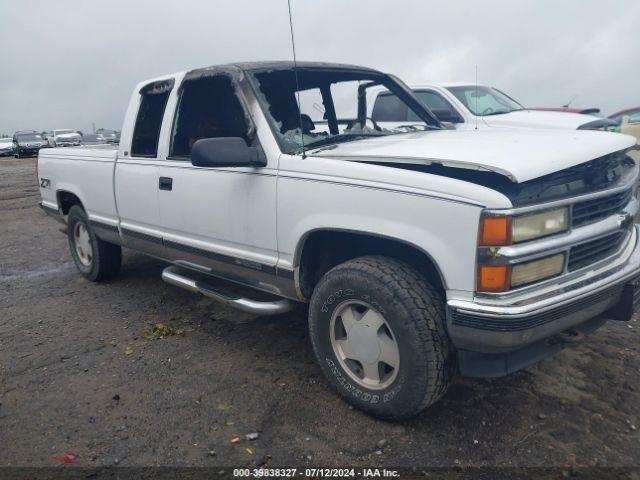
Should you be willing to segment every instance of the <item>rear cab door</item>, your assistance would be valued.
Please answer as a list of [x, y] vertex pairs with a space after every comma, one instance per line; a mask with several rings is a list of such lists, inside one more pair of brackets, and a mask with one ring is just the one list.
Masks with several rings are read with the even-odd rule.
[[176, 82], [176, 78], [164, 78], [139, 85], [137, 92], [133, 95], [126, 115], [114, 177], [114, 189], [120, 224], [120, 230], [125, 246], [159, 257], [164, 257], [161, 226], [158, 203], [159, 171], [158, 163], [163, 154], [160, 140], [166, 127], [164, 119], [168, 100]]

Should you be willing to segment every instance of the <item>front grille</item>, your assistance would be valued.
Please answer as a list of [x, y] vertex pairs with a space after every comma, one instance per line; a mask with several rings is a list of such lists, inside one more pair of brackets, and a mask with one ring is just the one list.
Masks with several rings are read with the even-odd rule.
[[570, 249], [569, 258], [567, 267], [570, 272], [587, 266], [605, 258], [613, 254], [618, 251], [627, 235], [627, 230], [625, 229], [575, 246]]
[[580, 202], [574, 204], [572, 212], [572, 226], [576, 227], [597, 221], [605, 218], [622, 210], [628, 204], [631, 199], [632, 193], [632, 189], [610, 195]]

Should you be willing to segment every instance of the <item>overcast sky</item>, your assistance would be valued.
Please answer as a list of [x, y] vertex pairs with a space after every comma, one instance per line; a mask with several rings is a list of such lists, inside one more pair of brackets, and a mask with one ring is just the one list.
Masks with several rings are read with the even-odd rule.
[[[599, 107], [606, 113], [640, 104], [640, 0], [510, 0], [402, 1], [292, 0], [298, 59], [359, 64], [395, 73], [409, 83], [473, 80], [477, 64], [480, 83], [495, 85], [527, 106], [560, 106], [576, 96], [572, 106]], [[20, 129], [49, 130], [55, 128], [72, 128], [90, 132], [92, 126], [119, 129], [132, 88], [139, 81], [162, 74], [232, 61], [292, 59], [286, 0], [191, 0], [169, 1], [116, 0], [98, 1], [76, 0], [39, 1], [33, 0], [3, 0], [0, 4], [0, 134]]]

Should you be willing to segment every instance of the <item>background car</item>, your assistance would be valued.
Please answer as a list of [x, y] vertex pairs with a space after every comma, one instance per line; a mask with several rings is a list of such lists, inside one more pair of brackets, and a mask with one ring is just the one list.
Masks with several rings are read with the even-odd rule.
[[[617, 123], [617, 130], [622, 133], [634, 136], [638, 141], [639, 146], [640, 144], [640, 106], [627, 109], [611, 114], [608, 118]], [[629, 154], [640, 166], [640, 150], [630, 151]]]
[[103, 136], [107, 143], [119, 143], [120, 139], [120, 132], [118, 131], [107, 129], [99, 128], [101, 129], [96, 130], [96, 134], [99, 134]]
[[85, 145], [93, 145], [106, 144], [108, 143], [104, 136], [100, 134], [84, 134], [82, 138], [82, 144]]
[[53, 136], [53, 132], [51, 131], [42, 131], [41, 134], [45, 143], [46, 144], [42, 147], [44, 148], [48, 148], [52, 146], [52, 140], [50, 140]]
[[635, 136], [640, 141], [640, 106], [627, 109], [611, 114], [608, 118], [615, 122], [622, 133], [626, 133]]
[[76, 130], [68, 129], [57, 129], [52, 131], [52, 136], [49, 137], [49, 144], [54, 147], [75, 146], [81, 145], [81, 136]]
[[10, 137], [2, 137], [4, 138], [0, 138], [0, 156], [5, 156], [14, 154], [15, 147], [13, 141], [14, 140]]
[[[528, 109], [509, 96], [494, 87], [469, 83], [452, 83], [448, 84], [414, 85], [410, 87], [416, 95], [432, 112], [440, 121], [448, 124], [451, 128], [467, 130], [479, 128], [537, 128], [607, 130], [615, 127], [615, 122], [595, 116], [569, 112], [539, 111]], [[402, 111], [398, 110], [398, 100], [392, 92], [380, 90], [373, 102], [366, 102], [374, 107], [370, 116], [375, 122], [385, 124], [411, 121], [406, 110]]]
[[46, 144], [41, 134], [32, 129], [27, 131], [18, 131], [14, 133], [13, 140], [15, 148], [14, 155], [18, 158], [25, 156], [32, 156], [37, 154], [39, 150], [45, 146]]

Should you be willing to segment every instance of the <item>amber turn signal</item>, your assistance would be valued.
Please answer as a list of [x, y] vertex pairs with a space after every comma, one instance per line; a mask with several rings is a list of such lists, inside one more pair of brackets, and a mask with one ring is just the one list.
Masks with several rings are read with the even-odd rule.
[[481, 292], [504, 292], [510, 289], [510, 276], [511, 270], [509, 265], [478, 265], [478, 283], [477, 290]]
[[512, 221], [511, 217], [505, 216], [496, 216], [494, 217], [486, 217], [482, 219], [480, 226], [480, 233], [479, 244], [482, 246], [499, 246], [510, 245], [512, 242]]

